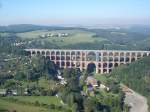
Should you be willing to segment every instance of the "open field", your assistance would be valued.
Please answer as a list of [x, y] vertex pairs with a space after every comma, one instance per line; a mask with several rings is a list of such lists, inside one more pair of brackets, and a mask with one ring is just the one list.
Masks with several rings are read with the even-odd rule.
[[50, 104], [60, 105], [60, 99], [56, 98], [58, 97], [52, 96], [11, 96], [9, 97], [3, 98], [7, 100], [8, 99], [12, 99], [10, 98], [17, 99], [19, 101], [27, 102], [31, 103], [35, 103], [37, 100], [39, 103]]
[[0, 37], [6, 37], [10, 36], [10, 33], [4, 33], [0, 32]]
[[[0, 112], [13, 112], [11, 111], [16, 110], [16, 112], [48, 112], [48, 108], [39, 106], [36, 106], [34, 105], [36, 101], [37, 102], [40, 104], [45, 104], [49, 105], [54, 104], [58, 106], [61, 105], [60, 102], [60, 101], [57, 97], [53, 96], [12, 96], [8, 97], [4, 97], [0, 98]], [[58, 112], [60, 111], [56, 111], [54, 112]], [[24, 102], [22, 103], [19, 102]], [[13, 102], [12, 100], [13, 98]]]
[[[89, 31], [76, 30], [57, 30], [53, 31], [43, 30], [36, 30], [38, 31], [34, 31], [22, 33], [17, 33], [17, 36], [21, 37], [21, 38], [26, 40], [27, 39], [31, 40], [35, 39], [38, 40], [45, 41], [49, 42], [54, 43], [59, 46], [63, 46], [72, 44], [85, 43], [91, 43], [98, 42], [106, 40], [106, 39], [99, 37], [100, 38], [95, 38], [91, 37], [96, 33], [88, 32]], [[70, 35], [67, 37], [54, 37], [42, 38], [42, 39], [38, 36], [45, 34], [47, 34], [48, 33], [67, 33]]]
[[41, 79], [40, 77], [37, 85], [37, 82], [35, 81], [31, 82], [25, 81], [20, 81], [20, 82], [23, 86], [25, 88], [28, 86], [37, 86], [38, 85], [38, 86], [43, 88], [47, 90], [50, 89], [54, 88], [52, 87], [57, 87], [56, 82], [52, 80], [47, 80], [43, 77], [41, 77]]
[[16, 110], [16, 112], [46, 112], [49, 111], [45, 108], [32, 106], [28, 105], [24, 105], [16, 103], [11, 102], [4, 100], [0, 99], [0, 112], [14, 112], [12, 111]]

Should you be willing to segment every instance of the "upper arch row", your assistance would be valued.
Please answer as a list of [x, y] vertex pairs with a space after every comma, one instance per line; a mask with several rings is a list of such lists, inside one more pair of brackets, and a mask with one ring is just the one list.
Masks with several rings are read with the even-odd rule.
[[42, 49], [25, 49], [25, 51], [27, 51], [31, 53], [31, 54], [35, 54], [50, 55], [82, 55], [80, 54], [85, 55], [86, 53], [86, 55], [90, 54], [97, 55], [109, 56], [107, 55], [112, 56], [127, 56], [134, 55], [132, 56], [137, 55], [150, 55], [150, 51], [127, 51], [123, 50], [125, 51], [115, 50], [52, 50], [44, 49], [46, 50]]

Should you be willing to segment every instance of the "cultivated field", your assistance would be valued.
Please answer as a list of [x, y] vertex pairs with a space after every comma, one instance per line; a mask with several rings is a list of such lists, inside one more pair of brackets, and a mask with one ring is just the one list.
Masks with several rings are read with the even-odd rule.
[[[79, 30], [56, 30], [52, 31], [44, 30], [36, 30], [38, 31], [34, 31], [22, 33], [17, 33], [17, 37], [18, 36], [25, 40], [27, 39], [30, 40], [38, 40], [50, 42], [55, 44], [59, 46], [71, 45], [75, 44], [84, 43], [89, 43], [100, 42], [106, 40], [106, 39], [100, 37], [98, 38], [93, 38], [92, 36], [96, 34], [90, 32]], [[39, 36], [44, 34], [48, 34], [49, 33], [67, 33], [70, 35], [67, 37], [54, 37], [40, 38]]]

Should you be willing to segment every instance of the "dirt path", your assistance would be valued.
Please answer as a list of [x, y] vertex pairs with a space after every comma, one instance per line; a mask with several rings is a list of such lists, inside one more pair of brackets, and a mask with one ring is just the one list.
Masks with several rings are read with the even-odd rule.
[[128, 91], [124, 92], [126, 93], [125, 103], [131, 106], [130, 112], [148, 112], [148, 110], [147, 99], [143, 96], [128, 88]]

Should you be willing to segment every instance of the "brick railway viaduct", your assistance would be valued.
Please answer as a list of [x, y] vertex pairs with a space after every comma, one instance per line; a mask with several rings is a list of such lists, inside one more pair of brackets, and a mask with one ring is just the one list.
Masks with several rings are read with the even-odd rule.
[[41, 55], [47, 58], [48, 58], [56, 64], [57, 64], [58, 67], [63, 68], [78, 68], [82, 71], [88, 68], [89, 65], [94, 65], [95, 67], [95, 72], [103, 74], [104, 73], [110, 73], [114, 67], [116, 67], [123, 64], [128, 64], [137, 60], [141, 58], [146, 56], [150, 56], [150, 51], [137, 51], [119, 50], [72, 50], [54, 49], [25, 49], [30, 56], [39, 55]]

